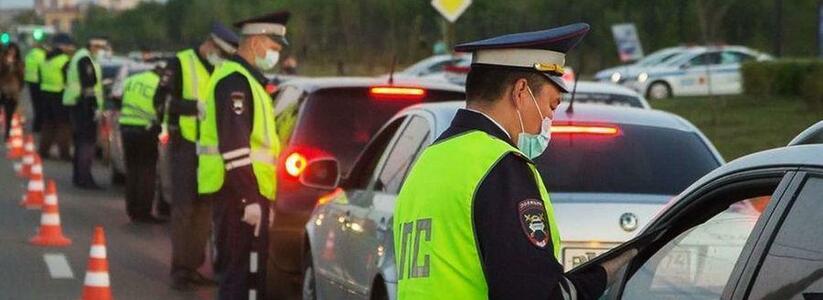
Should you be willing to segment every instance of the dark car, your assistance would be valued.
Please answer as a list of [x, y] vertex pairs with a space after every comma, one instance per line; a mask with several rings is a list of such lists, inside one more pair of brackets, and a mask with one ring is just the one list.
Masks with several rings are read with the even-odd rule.
[[305, 225], [311, 214], [318, 199], [326, 190], [308, 187], [300, 183], [299, 179], [306, 170], [308, 163], [315, 159], [330, 156], [338, 159], [341, 173], [346, 174], [361, 151], [383, 124], [399, 111], [411, 105], [428, 102], [438, 102], [465, 98], [462, 87], [448, 83], [429, 81], [413, 78], [396, 79], [390, 84], [388, 79], [370, 78], [316, 78], [290, 80], [280, 85], [274, 103], [279, 135], [283, 144], [278, 167], [278, 191], [275, 207], [275, 216], [270, 237], [272, 251], [269, 261], [269, 281], [270, 291], [281, 298], [299, 297], [302, 277]]

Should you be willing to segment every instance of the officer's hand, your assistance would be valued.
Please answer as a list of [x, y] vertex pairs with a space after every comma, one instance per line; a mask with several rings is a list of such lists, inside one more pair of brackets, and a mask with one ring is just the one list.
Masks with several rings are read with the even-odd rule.
[[245, 206], [244, 210], [244, 214], [242, 218], [242, 221], [250, 225], [255, 227], [254, 232], [255, 237], [259, 236], [260, 224], [261, 224], [262, 212], [260, 204], [254, 203]]
[[610, 286], [616, 279], [617, 275], [616, 273], [624, 266], [628, 263], [638, 254], [638, 250], [634, 249], [629, 249], [618, 256], [610, 260], [604, 262], [600, 265], [604, 268], [607, 275], [607, 286]]

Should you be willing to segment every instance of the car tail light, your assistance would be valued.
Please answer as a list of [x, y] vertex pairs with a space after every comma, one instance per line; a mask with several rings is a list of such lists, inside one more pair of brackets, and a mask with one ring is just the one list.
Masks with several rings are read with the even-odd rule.
[[598, 125], [576, 124], [560, 124], [552, 126], [552, 135], [584, 135], [607, 136], [616, 136], [620, 134], [620, 128], [614, 125]]
[[295, 177], [299, 177], [305, 170], [308, 162], [306, 156], [299, 152], [295, 151], [287, 156], [284, 162], [284, 168], [288, 175]]
[[373, 87], [369, 89], [369, 93], [370, 97], [378, 99], [399, 99], [416, 100], [424, 98], [428, 92], [424, 88], [408, 87], [382, 86], [378, 87]]

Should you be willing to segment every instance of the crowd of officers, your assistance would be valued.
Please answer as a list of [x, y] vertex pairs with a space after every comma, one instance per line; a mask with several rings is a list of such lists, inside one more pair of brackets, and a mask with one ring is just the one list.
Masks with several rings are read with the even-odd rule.
[[[275, 164], [281, 146], [274, 123], [271, 93], [277, 82], [262, 75], [272, 72], [280, 59], [279, 53], [287, 44], [285, 37], [289, 12], [281, 11], [234, 23], [240, 35], [219, 23], [213, 23], [210, 33], [197, 45], [180, 51], [172, 58], [160, 62], [152, 69], [129, 76], [124, 80], [118, 119], [126, 169], [126, 212], [132, 222], [143, 224], [171, 223], [171, 287], [186, 290], [219, 284], [219, 299], [264, 299], [269, 226], [276, 187]], [[25, 82], [31, 96], [33, 115], [32, 130], [38, 134], [39, 154], [44, 158], [71, 160], [73, 165], [73, 184], [80, 189], [101, 189], [90, 173], [96, 150], [98, 127], [104, 109], [103, 79], [100, 64], [112, 51], [106, 38], [93, 38], [79, 45], [69, 34], [57, 33], [46, 43], [35, 42], [23, 59], [16, 45], [10, 45], [1, 52], [0, 77], [4, 110], [9, 116], [18, 110], [17, 103]], [[170, 209], [158, 205], [158, 217], [152, 211], [158, 192], [158, 144], [161, 139], [168, 142], [169, 175], [172, 179]], [[217, 281], [197, 272], [206, 260], [207, 244], [213, 233], [215, 246], [214, 263]], [[57, 157], [50, 156], [55, 145]]]

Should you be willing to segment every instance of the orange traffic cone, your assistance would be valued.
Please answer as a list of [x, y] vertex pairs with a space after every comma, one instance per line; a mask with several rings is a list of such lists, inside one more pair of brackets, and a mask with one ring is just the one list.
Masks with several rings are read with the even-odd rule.
[[20, 205], [29, 209], [38, 209], [42, 207], [44, 195], [44, 186], [42, 170], [42, 163], [39, 155], [35, 154], [34, 159], [34, 163], [31, 169], [31, 176], [28, 182], [27, 191], [22, 200]]
[[7, 154], [7, 159], [19, 159], [23, 156], [24, 152], [23, 146], [23, 130], [20, 121], [19, 115], [15, 114], [12, 120], [12, 126], [9, 137], [10, 143], [10, 148]]
[[100, 226], [96, 226], [94, 232], [90, 253], [90, 257], [84, 282], [84, 287], [81, 300], [109, 300], [113, 299], [110, 287], [110, 282], [108, 270], [108, 265], [104, 229]]
[[59, 212], [55, 181], [49, 180], [45, 198], [45, 205], [42, 211], [41, 220], [41, 225], [38, 232], [38, 235], [30, 239], [30, 243], [41, 246], [46, 246], [59, 247], [71, 245], [71, 240], [62, 235], [62, 231]]
[[18, 173], [18, 176], [24, 178], [31, 178], [31, 169], [33, 165], [34, 161], [34, 153], [35, 155], [34, 146], [34, 139], [32, 135], [27, 135], [25, 144], [24, 149], [24, 153], [22, 165]]

